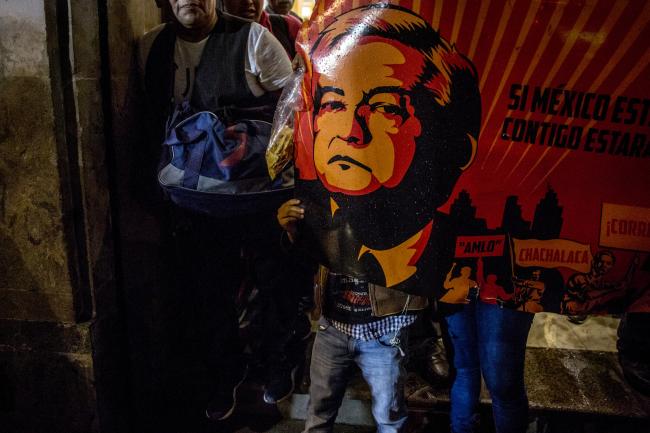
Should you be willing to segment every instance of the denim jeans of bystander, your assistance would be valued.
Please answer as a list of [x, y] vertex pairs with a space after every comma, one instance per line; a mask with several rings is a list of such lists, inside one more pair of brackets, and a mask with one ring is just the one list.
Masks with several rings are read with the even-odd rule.
[[527, 336], [532, 323], [533, 315], [482, 302], [474, 297], [469, 304], [464, 305], [461, 310], [445, 317], [452, 346], [452, 350], [451, 425], [453, 433], [471, 433], [475, 431], [482, 375], [492, 400], [493, 417], [497, 433], [525, 433], [528, 422], [528, 403], [524, 380], [524, 365]]

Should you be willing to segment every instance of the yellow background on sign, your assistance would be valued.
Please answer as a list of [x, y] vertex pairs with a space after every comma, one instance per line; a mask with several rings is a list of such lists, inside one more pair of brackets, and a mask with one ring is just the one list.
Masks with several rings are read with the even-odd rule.
[[650, 252], [650, 208], [603, 203], [601, 222], [600, 239], [600, 245], [605, 247], [616, 248], [646, 252]]
[[573, 269], [579, 272], [589, 272], [591, 265], [591, 255], [589, 245], [563, 239], [540, 240], [534, 239], [522, 240], [513, 238], [514, 246], [514, 259], [516, 264], [520, 266], [529, 267], [557, 268], [564, 267]]

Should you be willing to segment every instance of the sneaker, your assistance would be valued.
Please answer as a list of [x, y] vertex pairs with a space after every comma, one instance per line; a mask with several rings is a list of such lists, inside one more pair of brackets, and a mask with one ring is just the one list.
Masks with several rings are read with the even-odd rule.
[[291, 370], [283, 369], [280, 371], [272, 373], [265, 387], [263, 397], [264, 402], [268, 404], [275, 404], [284, 400], [291, 396], [295, 387], [295, 382], [298, 366], [294, 366]]
[[226, 419], [232, 415], [236, 406], [237, 390], [244, 381], [247, 375], [247, 368], [245, 368], [240, 378], [232, 387], [217, 391], [215, 396], [208, 404], [205, 412], [207, 418], [213, 421], [221, 421]]

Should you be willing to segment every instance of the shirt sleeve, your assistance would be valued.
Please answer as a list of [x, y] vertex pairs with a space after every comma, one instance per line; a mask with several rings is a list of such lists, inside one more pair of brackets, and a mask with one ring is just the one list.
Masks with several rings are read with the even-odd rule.
[[247, 72], [256, 77], [257, 83], [266, 91], [272, 91], [280, 89], [288, 82], [292, 74], [292, 70], [291, 63], [284, 49], [279, 41], [265, 28], [256, 23], [252, 23], [248, 41]]

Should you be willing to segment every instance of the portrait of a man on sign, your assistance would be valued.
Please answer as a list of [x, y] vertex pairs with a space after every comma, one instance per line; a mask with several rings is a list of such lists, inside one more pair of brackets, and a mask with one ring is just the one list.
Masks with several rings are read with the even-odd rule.
[[412, 293], [428, 293], [450, 269], [454, 238], [443, 215], [436, 210], [448, 200], [456, 181], [472, 161], [476, 151], [481, 115], [481, 104], [476, 71], [472, 63], [434, 30], [427, 21], [408, 9], [388, 4], [373, 4], [350, 10], [338, 16], [320, 31], [302, 53], [306, 64], [303, 92], [305, 111], [298, 113], [296, 139], [297, 196], [308, 210], [302, 230], [316, 256], [334, 271], [365, 278], [374, 283]]

